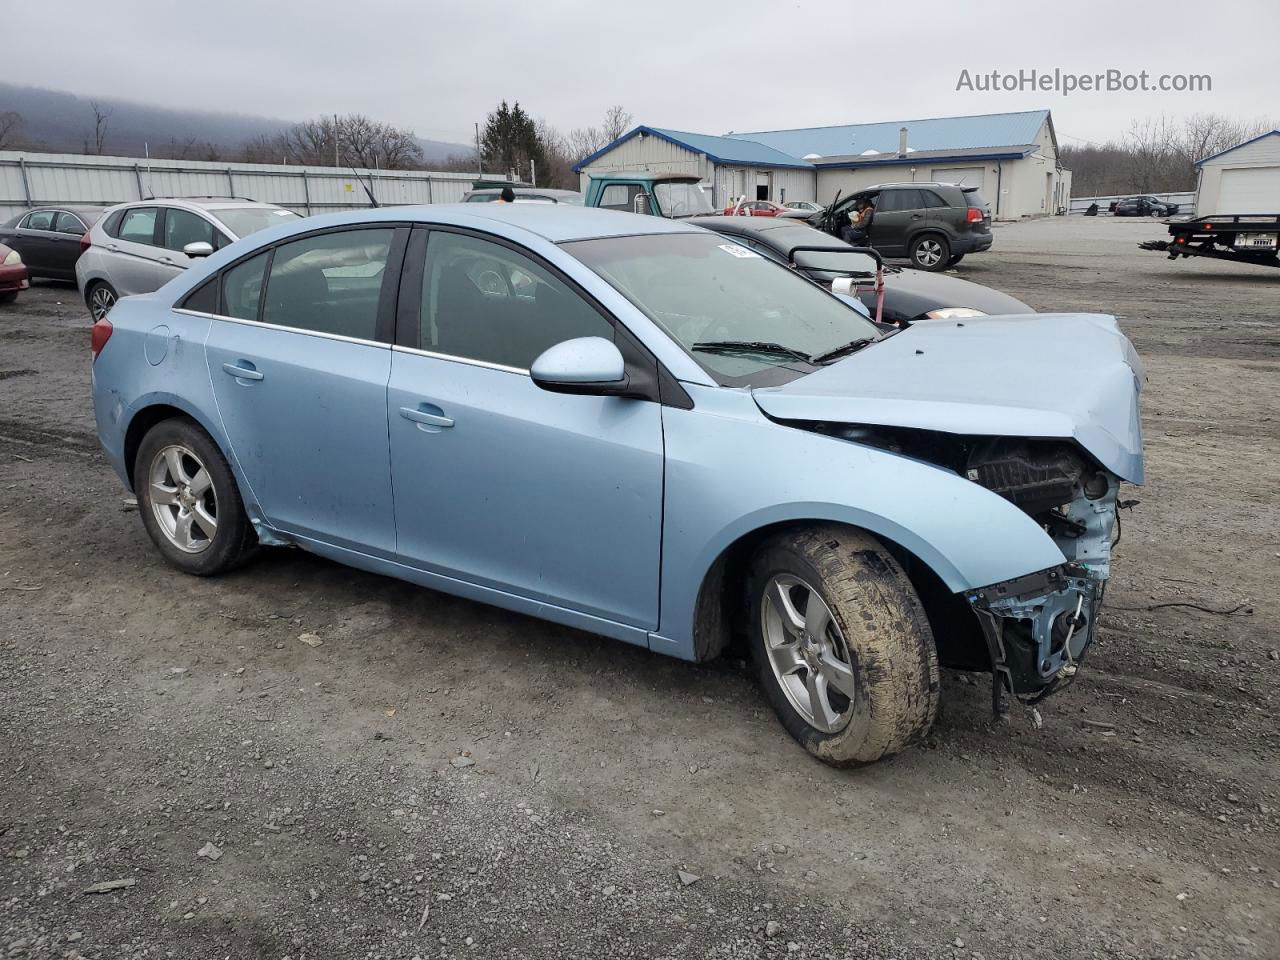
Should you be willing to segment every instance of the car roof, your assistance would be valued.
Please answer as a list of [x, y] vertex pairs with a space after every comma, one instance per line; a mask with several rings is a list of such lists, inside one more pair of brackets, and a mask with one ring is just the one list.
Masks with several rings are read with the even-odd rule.
[[272, 243], [293, 234], [334, 227], [389, 222], [417, 222], [466, 227], [517, 236], [522, 232], [556, 243], [608, 237], [697, 232], [698, 228], [680, 221], [645, 215], [565, 204], [479, 204], [458, 202], [450, 204], [395, 206], [345, 211], [291, 220], [253, 237]]
[[[581, 197], [580, 192], [566, 189], [550, 188], [513, 187], [513, 193], [517, 196], [526, 195], [560, 197], [558, 196]], [[500, 195], [505, 188], [479, 188], [469, 191], [467, 195]]]
[[720, 233], [735, 233], [755, 238], [781, 250], [789, 250], [793, 247], [805, 246], [805, 243], [782, 243], [778, 233], [782, 230], [806, 230], [813, 235], [812, 246], [834, 246], [843, 242], [814, 227], [810, 227], [808, 221], [795, 218], [773, 218], [769, 216], [692, 216], [687, 223]]
[[114, 206], [118, 207], [159, 206], [182, 207], [205, 210], [252, 207], [285, 209], [278, 205], [248, 198], [220, 197], [150, 197], [145, 199], [125, 202]]

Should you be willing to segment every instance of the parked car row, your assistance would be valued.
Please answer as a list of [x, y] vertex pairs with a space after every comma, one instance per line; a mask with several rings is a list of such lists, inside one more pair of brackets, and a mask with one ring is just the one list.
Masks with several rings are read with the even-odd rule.
[[[786, 729], [815, 757], [838, 766], [870, 763], [924, 737], [939, 707], [939, 665], [990, 671], [997, 690], [1033, 701], [1069, 683], [1094, 638], [1107, 579], [1119, 482], [1143, 480], [1138, 408], [1142, 364], [1112, 318], [1085, 314], [968, 317], [883, 331], [808, 277], [849, 269], [800, 256], [805, 245], [721, 222], [707, 226], [558, 204], [472, 204], [370, 210], [280, 221], [280, 226], [200, 257], [159, 291], [122, 300], [93, 326], [93, 394], [99, 437], [110, 463], [138, 499], [140, 520], [161, 556], [181, 571], [209, 576], [244, 564], [261, 545], [293, 545], [350, 565], [698, 661], [715, 657], [734, 635], [746, 635], [758, 683]], [[110, 214], [104, 235], [120, 241], [127, 211], [159, 211], [133, 242], [158, 246], [173, 206], [161, 201]]]

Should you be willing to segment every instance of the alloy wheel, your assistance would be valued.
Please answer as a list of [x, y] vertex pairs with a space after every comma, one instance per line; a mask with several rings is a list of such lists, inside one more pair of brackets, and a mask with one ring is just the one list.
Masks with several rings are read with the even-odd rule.
[[148, 476], [148, 494], [153, 513], [160, 529], [171, 544], [187, 553], [201, 553], [209, 547], [217, 532], [217, 501], [211, 475], [199, 458], [190, 448], [180, 445], [169, 445], [158, 451], [152, 461]]
[[843, 729], [851, 720], [856, 693], [856, 682], [848, 646], [826, 603], [813, 587], [793, 575], [777, 574], [769, 582], [761, 601], [762, 632], [768, 657], [774, 676], [790, 703], [806, 722], [822, 733], [834, 733]]
[[90, 298], [90, 308], [92, 317], [96, 321], [105, 318], [115, 303], [117, 298], [110, 288], [100, 284], [92, 292]]
[[917, 245], [916, 252], [918, 262], [923, 266], [930, 267], [935, 265], [941, 260], [942, 254], [941, 244], [937, 241], [932, 239], [924, 239]]

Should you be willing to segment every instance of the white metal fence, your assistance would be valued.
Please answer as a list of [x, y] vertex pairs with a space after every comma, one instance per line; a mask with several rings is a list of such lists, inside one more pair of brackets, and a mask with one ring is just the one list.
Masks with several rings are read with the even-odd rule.
[[31, 207], [48, 204], [106, 205], [152, 197], [234, 196], [275, 203], [304, 215], [370, 206], [362, 181], [369, 185], [380, 205], [428, 204], [459, 201], [479, 175], [466, 173], [356, 170], [328, 167], [186, 161], [0, 151], [0, 221]]
[[[1092, 203], [1098, 203], [1099, 215], [1108, 215], [1111, 203], [1137, 195], [1132, 193], [1119, 195], [1091, 197], [1072, 197], [1070, 201], [1069, 214], [1075, 215], [1083, 214]], [[1193, 213], [1197, 194], [1193, 191], [1170, 193], [1153, 193], [1148, 195], [1153, 196], [1162, 201], [1179, 205], [1179, 213]]]

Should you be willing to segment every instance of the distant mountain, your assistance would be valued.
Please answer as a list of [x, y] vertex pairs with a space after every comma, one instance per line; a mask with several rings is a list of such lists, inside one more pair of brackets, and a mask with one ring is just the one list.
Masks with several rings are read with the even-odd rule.
[[[80, 152], [93, 140], [94, 116], [90, 101], [96, 99], [104, 111], [110, 110], [103, 153], [120, 156], [142, 156], [148, 146], [153, 156], [162, 153], [171, 154], [191, 142], [186, 159], [209, 159], [206, 144], [212, 144], [221, 159], [234, 160], [242, 144], [261, 135], [272, 136], [293, 122], [251, 115], [170, 109], [109, 98], [81, 96], [42, 88], [0, 83], [0, 112], [15, 111], [24, 118], [20, 136], [22, 149]], [[418, 138], [426, 163], [442, 161], [452, 156], [473, 156], [474, 146]]]

